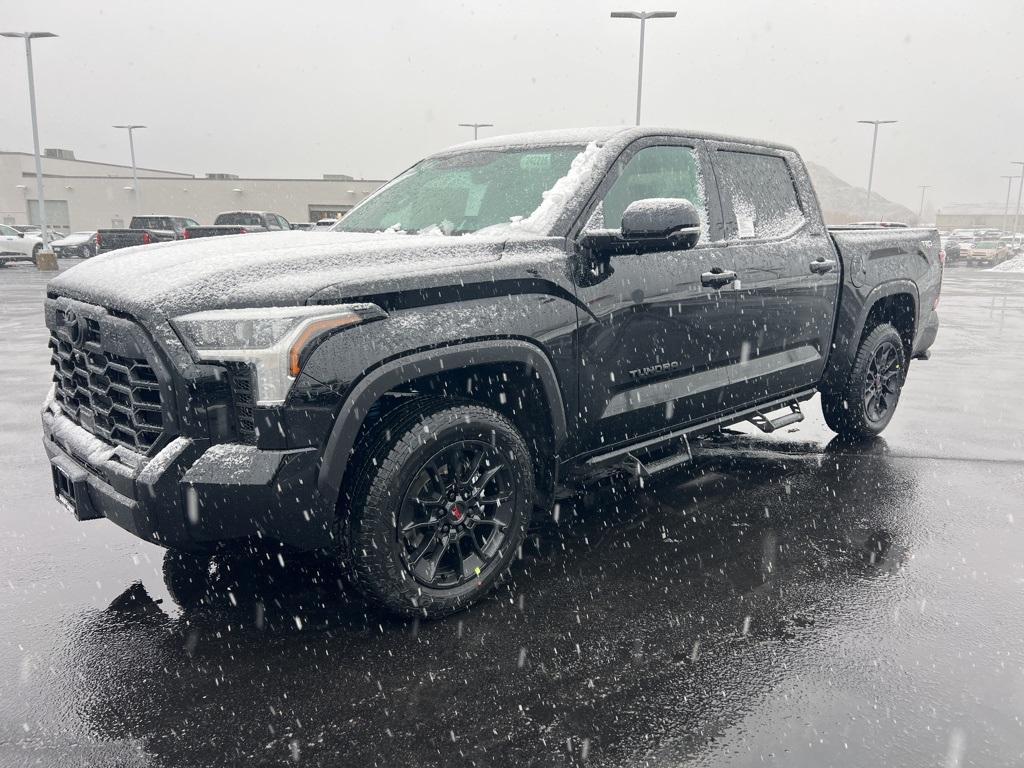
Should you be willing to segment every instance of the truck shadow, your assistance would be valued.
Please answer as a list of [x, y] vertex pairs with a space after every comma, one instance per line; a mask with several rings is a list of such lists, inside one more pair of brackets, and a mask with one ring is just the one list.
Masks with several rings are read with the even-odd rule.
[[862, 446], [775, 444], [731, 436], [721, 448], [685, 471], [645, 487], [611, 485], [557, 509], [558, 519], [535, 530], [511, 581], [486, 602], [443, 622], [398, 621], [369, 608], [344, 587], [340, 571], [325, 557], [256, 556], [221, 562], [188, 588], [170, 587], [186, 603], [177, 618], [160, 611], [141, 583], [131, 585], [106, 609], [84, 617], [73, 633], [67, 660], [81, 690], [74, 712], [105, 738], [140, 738], [156, 763], [205, 763], [226, 751], [286, 759], [298, 752], [312, 760], [430, 765], [466, 762], [541, 765], [629, 761], [671, 738], [675, 754], [690, 756], [768, 694], [784, 658], [826, 641], [837, 614], [874, 622], [874, 595], [907, 561], [913, 525], [914, 476], [887, 456], [882, 440]]

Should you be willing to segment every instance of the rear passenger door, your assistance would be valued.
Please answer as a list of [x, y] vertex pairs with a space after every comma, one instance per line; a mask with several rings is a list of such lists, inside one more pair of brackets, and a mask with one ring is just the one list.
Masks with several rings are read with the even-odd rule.
[[791, 151], [710, 141], [711, 156], [723, 210], [726, 243], [739, 281], [734, 286], [738, 323], [738, 362], [730, 368], [732, 380], [726, 400], [728, 406], [741, 407], [816, 385], [822, 376], [832, 337], [840, 277], [840, 266], [837, 254], [825, 228], [802, 161]]

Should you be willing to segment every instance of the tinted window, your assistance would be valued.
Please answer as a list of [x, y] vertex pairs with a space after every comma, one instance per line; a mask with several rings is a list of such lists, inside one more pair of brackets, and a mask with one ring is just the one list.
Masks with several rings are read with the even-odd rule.
[[653, 198], [682, 198], [690, 201], [699, 211], [703, 229], [706, 235], [706, 201], [704, 187], [695, 150], [687, 147], [666, 146], [644, 148], [627, 161], [620, 174], [602, 200], [603, 222], [600, 217], [592, 221], [592, 226], [616, 229], [621, 227], [622, 215], [628, 205], [638, 200]]
[[135, 229], [166, 230], [171, 230], [174, 228], [171, 220], [166, 217], [133, 217], [130, 224], [130, 228]]
[[18, 236], [19, 232], [9, 227], [0, 224], [0, 235], [7, 236]]
[[255, 226], [263, 226], [264, 222], [259, 214], [243, 212], [232, 212], [218, 215], [215, 221], [215, 225]]
[[782, 236], [798, 228], [805, 221], [796, 196], [795, 188], [786, 162], [782, 157], [741, 152], [720, 151], [715, 154], [717, 166], [716, 170], [725, 208], [733, 213], [727, 225], [727, 236], [742, 238], [766, 238]]

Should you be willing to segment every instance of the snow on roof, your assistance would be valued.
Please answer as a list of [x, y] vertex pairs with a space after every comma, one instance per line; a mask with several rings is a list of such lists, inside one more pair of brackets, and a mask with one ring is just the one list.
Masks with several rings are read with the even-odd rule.
[[495, 136], [459, 144], [437, 153], [441, 155], [475, 149], [492, 149], [516, 146], [567, 144], [585, 145], [594, 142], [600, 145], [615, 139], [624, 139], [624, 143], [647, 136], [670, 136], [736, 142], [750, 145], [795, 151], [792, 147], [772, 141], [745, 138], [721, 134], [688, 130], [674, 127], [656, 126], [608, 126], [571, 129], [547, 130]]

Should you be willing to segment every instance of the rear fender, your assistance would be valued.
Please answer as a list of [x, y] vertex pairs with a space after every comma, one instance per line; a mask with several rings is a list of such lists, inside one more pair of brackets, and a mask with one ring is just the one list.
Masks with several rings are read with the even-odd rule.
[[858, 289], [848, 283], [844, 284], [833, 342], [833, 346], [826, 371], [825, 379], [826, 383], [839, 383], [845, 380], [854, 362], [865, 325], [873, 307], [881, 300], [889, 296], [900, 294], [909, 294], [913, 299], [915, 329], [919, 328], [920, 309], [918, 288], [912, 280], [898, 279], [883, 283], [862, 294], [862, 289]]

